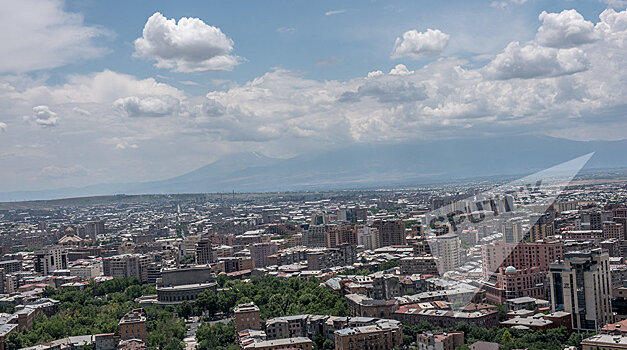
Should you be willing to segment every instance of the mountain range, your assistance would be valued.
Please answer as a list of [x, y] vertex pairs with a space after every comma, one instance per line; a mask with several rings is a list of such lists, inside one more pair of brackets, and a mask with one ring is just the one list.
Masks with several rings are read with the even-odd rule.
[[503, 137], [429, 141], [418, 141], [390, 144], [357, 144], [336, 149], [307, 153], [289, 159], [270, 158], [258, 153], [239, 153], [225, 157], [188, 173], [164, 180], [136, 183], [117, 183], [97, 184], [85, 187], [67, 188], [33, 191], [0, 192], [0, 201], [13, 201], [121, 194], [133, 194], [249, 192], [350, 189], [416, 185], [500, 175], [526, 175], [591, 152], [596, 152], [586, 166], [587, 169], [619, 168], [627, 167], [627, 140], [613, 141], [577, 141], [541, 136], [520, 136], [516, 137]]

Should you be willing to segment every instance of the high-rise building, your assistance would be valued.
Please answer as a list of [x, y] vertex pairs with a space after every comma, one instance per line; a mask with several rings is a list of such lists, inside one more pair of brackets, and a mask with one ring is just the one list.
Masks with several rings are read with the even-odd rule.
[[598, 331], [606, 324], [613, 322], [611, 299], [612, 291], [610, 281], [609, 254], [600, 249], [596, 249], [588, 251], [565, 253], [564, 260], [551, 264], [549, 272], [552, 311], [564, 311], [572, 314], [572, 329]]
[[376, 228], [379, 233], [379, 242], [382, 247], [396, 245], [406, 245], [406, 239], [405, 224], [400, 220], [377, 220], [372, 223], [371, 227]]
[[213, 252], [212, 247], [211, 241], [207, 238], [203, 238], [196, 243], [196, 264], [206, 264], [210, 263], [215, 262], [215, 256]]
[[358, 245], [358, 241], [357, 230], [355, 225], [331, 225], [325, 234], [325, 242], [327, 248], [334, 248], [341, 244], [347, 243], [354, 246]]
[[539, 240], [543, 240], [548, 237], [554, 235], [554, 225], [550, 215], [546, 213], [532, 213], [530, 216], [530, 223], [532, 224], [529, 230], [529, 236], [531, 243]]
[[458, 235], [451, 233], [430, 238], [429, 242], [431, 253], [437, 260], [437, 265], [440, 273], [453, 270], [461, 265], [460, 247], [461, 243]]
[[522, 222], [512, 219], [503, 223], [501, 229], [505, 239], [505, 242], [510, 243], [517, 243], [523, 240]]
[[303, 245], [310, 247], [326, 247], [325, 238], [326, 240], [325, 234], [327, 229], [327, 225], [310, 225], [307, 230], [303, 234]]
[[35, 271], [40, 273], [44, 275], [49, 275], [52, 271], [62, 269], [67, 269], [67, 263], [68, 261], [67, 256], [67, 252], [65, 248], [58, 246], [54, 246], [50, 247], [44, 248], [35, 252]]
[[118, 278], [129, 278], [134, 277], [138, 278], [141, 283], [146, 283], [148, 279], [148, 268], [150, 264], [150, 257], [139, 254], [126, 254], [124, 255], [119, 255], [105, 258], [102, 260], [103, 266], [103, 275]]
[[611, 221], [607, 221], [602, 224], [603, 237], [607, 239], [612, 238], [619, 240], [623, 240], [624, 236], [623, 224], [617, 222]]
[[105, 224], [104, 220], [97, 220], [93, 221], [90, 221], [85, 224], [85, 236], [89, 237], [91, 240], [95, 241], [97, 236], [97, 235], [106, 233], [105, 232]]
[[274, 243], [266, 242], [268, 243], [258, 243], [254, 244], [249, 247], [250, 253], [255, 265], [255, 268], [260, 268], [268, 266], [268, 256], [278, 253], [278, 246]]
[[552, 241], [539, 241], [537, 242], [521, 242], [517, 244], [498, 242], [482, 246], [482, 267], [484, 278], [488, 278], [502, 267], [504, 268], [512, 266], [518, 270], [528, 269], [534, 267], [539, 267], [541, 271], [548, 271], [550, 263], [562, 258], [564, 250], [564, 246], [562, 242]]
[[366, 249], [373, 250], [380, 247], [379, 236], [378, 230], [375, 228], [367, 226], [361, 226], [357, 228], [357, 235], [358, 245], [362, 245]]
[[611, 213], [597, 210], [590, 210], [585, 212], [582, 212], [579, 220], [576, 224], [576, 230], [601, 230], [603, 222], [611, 220]]

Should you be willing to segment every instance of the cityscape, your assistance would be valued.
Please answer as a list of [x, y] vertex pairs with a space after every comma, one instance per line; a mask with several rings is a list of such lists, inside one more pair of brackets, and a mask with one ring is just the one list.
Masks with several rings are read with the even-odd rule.
[[0, 350], [627, 350], [627, 2], [622, 0], [540, 0], [432, 1], [393, 0], [249, 1], [156, 1], [0, 0]]

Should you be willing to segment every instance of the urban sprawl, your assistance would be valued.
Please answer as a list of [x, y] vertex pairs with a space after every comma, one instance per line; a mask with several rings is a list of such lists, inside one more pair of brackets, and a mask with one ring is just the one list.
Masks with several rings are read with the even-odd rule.
[[[575, 182], [553, 194], [531, 186], [523, 191], [509, 191], [476, 205], [476, 198], [496, 185], [486, 182], [427, 186], [413, 189], [290, 193], [122, 196], [43, 202], [4, 203], [0, 208], [0, 350], [11, 349], [350, 349], [490, 350], [513, 349], [626, 350], [627, 342], [627, 182], [618, 180]], [[443, 206], [450, 215], [436, 214]]]

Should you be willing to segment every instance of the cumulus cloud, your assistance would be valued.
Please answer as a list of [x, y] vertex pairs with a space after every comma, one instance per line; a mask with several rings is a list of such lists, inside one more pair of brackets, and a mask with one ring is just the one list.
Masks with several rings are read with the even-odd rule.
[[513, 42], [484, 67], [471, 67], [467, 61], [452, 57], [439, 59], [415, 71], [399, 64], [387, 74], [374, 70], [365, 76], [343, 81], [314, 81], [285, 70], [272, 71], [243, 85], [207, 94], [211, 107], [194, 117], [199, 130], [205, 130], [227, 141], [287, 142], [292, 137], [351, 142], [363, 142], [415, 138], [417, 129], [425, 137], [458, 137], [465, 135], [537, 132], [540, 124], [554, 135], [557, 130], [569, 130], [584, 127], [595, 120], [593, 116], [602, 114], [612, 126], [620, 122], [620, 110], [627, 92], [624, 82], [625, 47], [623, 43], [627, 33], [620, 31], [622, 14], [607, 9], [596, 26], [601, 34], [598, 40], [578, 47], [566, 48], [545, 47], [534, 41], [526, 43]]
[[399, 64], [390, 70], [389, 74], [392, 75], [409, 75], [413, 73], [414, 73], [414, 71], [410, 71], [406, 66], [402, 64]]
[[444, 33], [437, 29], [428, 29], [424, 32], [419, 32], [416, 30], [410, 30], [406, 32], [400, 37], [396, 39], [391, 56], [394, 59], [406, 57], [414, 59], [439, 55], [446, 47], [450, 38], [449, 34]]
[[[11, 166], [33, 169], [34, 164], [55, 164], [54, 155], [61, 154], [86, 163], [94, 175], [117, 180], [121, 169], [125, 177], [164, 177], [169, 168], [190, 168], [205, 157], [208, 149], [217, 154], [254, 147], [263, 151], [274, 150], [274, 154], [295, 155], [312, 147], [326, 147], [361, 142], [394, 141], [419, 138], [453, 138], [482, 135], [506, 135], [542, 132], [556, 136], [583, 135], [588, 138], [623, 138], [627, 72], [624, 68], [626, 63], [627, 11], [605, 10], [594, 23], [599, 39], [573, 48], [544, 47], [534, 39], [525, 43], [512, 43], [484, 67], [456, 57], [439, 58], [422, 67], [411, 70], [403, 65], [388, 67], [345, 80], [315, 80], [289, 70], [275, 69], [243, 83], [229, 82], [202, 96], [189, 96], [169, 85], [108, 71], [92, 74], [71, 76], [64, 85], [23, 87], [0, 77], [0, 105], [3, 109], [3, 119], [12, 129], [0, 138], [0, 158], [9, 152], [16, 160]], [[42, 132], [11, 121], [27, 114], [33, 115], [32, 106], [44, 105], [63, 117], [64, 142], [59, 143], [54, 133]], [[34, 134], [42, 147], [28, 152], [29, 160], [13, 146]], [[112, 170], [101, 168], [98, 162], [91, 163], [78, 152], [89, 153], [92, 158], [101, 159], [118, 149]], [[160, 171], [155, 164], [144, 160], [162, 156], [167, 169]], [[84, 117], [72, 110], [77, 107], [88, 110], [92, 116]], [[142, 115], [163, 116], [150, 119], [129, 117]], [[69, 145], [85, 145], [79, 150], [69, 149]], [[11, 184], [21, 184], [24, 179], [17, 179]]]
[[378, 70], [374, 71], [368, 72], [367, 77], [369, 78], [373, 78], [384, 75], [384, 74], [381, 70]]
[[544, 11], [539, 15], [539, 19], [543, 22], [536, 35], [536, 39], [539, 44], [543, 46], [558, 48], [569, 48], [578, 46], [596, 41], [599, 37], [595, 31], [593, 23], [584, 19], [584, 17], [575, 10], [565, 10], [560, 13], [548, 13]]
[[52, 127], [57, 125], [60, 119], [57, 117], [57, 113], [53, 112], [49, 107], [44, 105], [33, 107], [33, 115], [24, 118], [29, 121], [34, 121], [38, 125], [44, 127]]
[[564, 49], [557, 49], [539, 46], [534, 44], [525, 45], [521, 46], [519, 42], [512, 42], [484, 68], [485, 73], [488, 78], [502, 80], [506, 79], [521, 78], [553, 77], [558, 76], [572, 74], [584, 71], [589, 68], [589, 61], [584, 51], [578, 48]]
[[170, 96], [153, 96], [145, 97], [129, 96], [131, 97], [120, 98], [114, 102], [114, 106], [126, 117], [161, 117], [176, 114], [179, 108], [179, 100]]
[[159, 68], [164, 68], [179, 72], [226, 71], [230, 71], [243, 60], [239, 57], [231, 54], [234, 42], [224, 34], [220, 28], [208, 25], [198, 18], [180, 18], [177, 24], [176, 19], [166, 19], [161, 13], [157, 12], [149, 18], [144, 27], [142, 37], [135, 40], [135, 56], [156, 61], [155, 66]]
[[[8, 96], [14, 96], [18, 101], [22, 100], [41, 101], [49, 105], [56, 104], [88, 104], [109, 105], [118, 99], [130, 96], [161, 96], [165, 95], [180, 99], [184, 98], [184, 93], [171, 85], [157, 82], [154, 78], [138, 79], [133, 76], [106, 70], [101, 72], [84, 75], [75, 75], [69, 76], [65, 84], [49, 86], [41, 85], [28, 88], [22, 92], [12, 92]], [[82, 109], [85, 106], [76, 106]]]
[[0, 33], [2, 33], [2, 45], [0, 45], [0, 73], [19, 73], [51, 68], [102, 55], [106, 51], [95, 43], [94, 39], [110, 35], [107, 31], [98, 27], [84, 25], [83, 16], [77, 13], [72, 13], [64, 11], [64, 1], [58, 0], [22, 0], [18, 1], [3, 1], [0, 13]]
[[598, 0], [601, 2], [607, 4], [608, 7], [612, 8], [616, 8], [623, 9], [627, 7], [627, 1], [625, 0]]
[[627, 11], [616, 12], [614, 9], [606, 9], [599, 16], [601, 20], [595, 27], [599, 32], [609, 36], [616, 36], [620, 39], [624, 40], [624, 35], [627, 30]]

